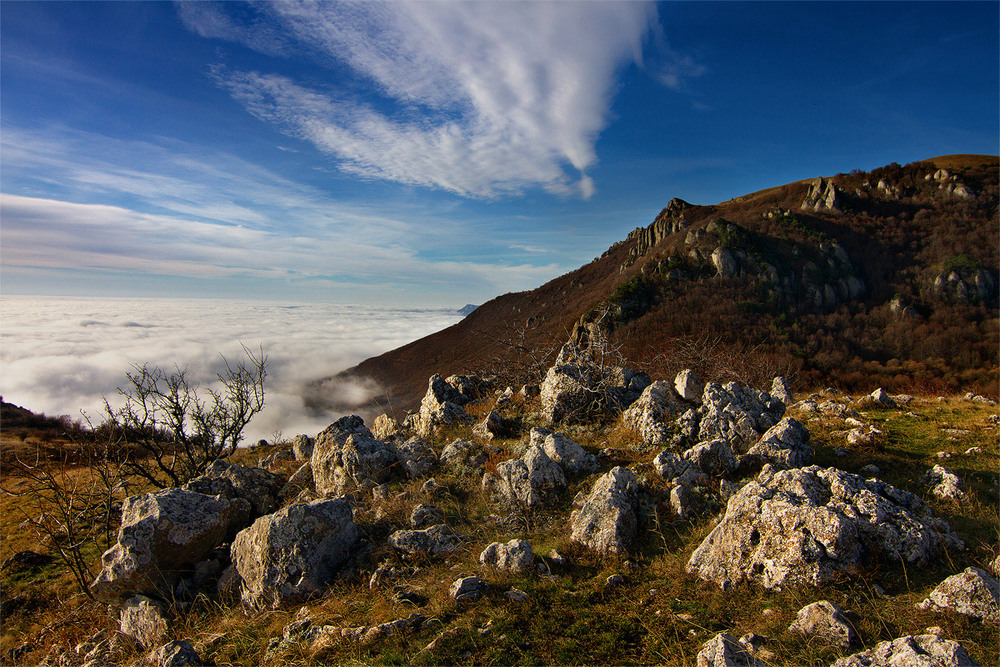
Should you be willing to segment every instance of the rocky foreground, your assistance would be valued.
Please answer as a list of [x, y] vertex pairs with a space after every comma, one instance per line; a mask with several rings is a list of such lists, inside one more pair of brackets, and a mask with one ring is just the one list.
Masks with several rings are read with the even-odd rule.
[[[657, 581], [650, 564], [665, 553], [686, 559], [683, 568], [692, 588], [732, 595], [732, 605], [749, 595], [788, 595], [800, 603], [784, 633], [811, 647], [814, 665], [978, 665], [959, 637], [933, 626], [922, 634], [884, 637], [888, 622], [876, 629], [827, 597], [858, 578], [878, 592], [884, 573], [946, 571], [958, 560], [979, 562], [941, 580], [913, 610], [967, 618], [996, 635], [1000, 622], [997, 549], [970, 552], [963, 537], [931, 505], [971, 501], [945, 456], [908, 490], [887, 482], [873, 464], [851, 472], [836, 466], [875, 446], [882, 433], [865, 415], [904, 415], [912, 397], [875, 392], [858, 400], [816, 394], [795, 403], [787, 383], [779, 376], [766, 391], [731, 383], [702, 382], [689, 370], [659, 382], [627, 368], [597, 365], [568, 344], [540, 385], [501, 389], [482, 377], [431, 377], [419, 411], [398, 423], [385, 415], [367, 426], [359, 416], [344, 417], [314, 437], [301, 435], [250, 467], [222, 459], [183, 487], [136, 495], [124, 501], [118, 542], [102, 556], [102, 571], [90, 588], [108, 608], [115, 626], [72, 650], [49, 652], [48, 664], [107, 664], [197, 665], [220, 659], [227, 635], [199, 636], [195, 620], [213, 608], [215, 617], [284, 618], [279, 632], [239, 649], [242, 661], [307, 664], [342, 661], [364, 646], [366, 660], [401, 650], [411, 662], [479, 662], [476, 652], [441, 653], [487, 605], [506, 609], [531, 606], [543, 588], [532, 594], [511, 583], [551, 584], [573, 598], [582, 573], [614, 569], [589, 596], [594, 605], [638, 593], [635, 583]], [[787, 664], [772, 648], [779, 637], [721, 631], [705, 636], [696, 655], [662, 655], [653, 661], [711, 666]], [[380, 614], [333, 617], [323, 610], [346, 599], [391, 601], [380, 622], [357, 622]], [[651, 615], [693, 620], [692, 612], [675, 612], [652, 588], [640, 603]], [[843, 444], [819, 460], [811, 441], [812, 422]], [[492, 620], [477, 630], [480, 646], [509, 640], [491, 631]], [[694, 535], [694, 542], [669, 544], [664, 526]], [[559, 662], [591, 662], [593, 657], [563, 654]], [[974, 648], [995, 663], [997, 646]], [[692, 623], [691, 638], [709, 631]], [[707, 613], [714, 623], [728, 611]]]

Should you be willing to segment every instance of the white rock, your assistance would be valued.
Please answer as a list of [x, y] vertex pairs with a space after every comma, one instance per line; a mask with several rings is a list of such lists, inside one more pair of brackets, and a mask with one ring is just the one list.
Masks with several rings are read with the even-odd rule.
[[979, 663], [972, 659], [962, 646], [954, 641], [947, 640], [935, 635], [927, 635], [906, 636], [890, 641], [879, 642], [873, 649], [836, 660], [831, 667], [979, 667]]
[[949, 577], [931, 592], [929, 597], [917, 606], [924, 609], [942, 610], [947, 609], [993, 623], [1000, 622], [1000, 582], [986, 571], [975, 567], [969, 567], [961, 573]]
[[530, 543], [521, 539], [513, 539], [505, 544], [498, 542], [491, 543], [480, 555], [479, 560], [483, 565], [505, 571], [514, 572], [523, 572], [531, 569], [534, 562], [534, 554]]
[[603, 554], [621, 554], [631, 549], [636, 539], [639, 483], [632, 472], [626, 468], [616, 467], [597, 480], [579, 508], [573, 511], [570, 518], [572, 540]]

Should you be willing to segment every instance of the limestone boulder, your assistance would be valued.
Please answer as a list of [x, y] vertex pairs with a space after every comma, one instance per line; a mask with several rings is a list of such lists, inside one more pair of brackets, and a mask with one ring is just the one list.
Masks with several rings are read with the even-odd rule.
[[760, 439], [763, 434], [780, 420], [784, 412], [784, 403], [764, 392], [730, 382], [723, 385], [710, 381], [705, 387], [702, 397], [702, 405], [696, 413], [698, 421], [697, 437], [700, 442], [721, 438], [729, 441], [735, 452], [742, 454]]
[[741, 466], [750, 470], [758, 470], [765, 464], [769, 463], [776, 467], [789, 468], [803, 467], [812, 463], [814, 453], [813, 449], [808, 443], [810, 434], [807, 428], [797, 420], [791, 417], [785, 417], [777, 424], [766, 431], [758, 442], [752, 446], [741, 460]]
[[882, 388], [878, 388], [869, 395], [859, 399], [857, 406], [861, 409], [873, 407], [887, 409], [899, 409], [898, 403], [886, 392]]
[[304, 461], [310, 459], [315, 444], [315, 440], [307, 435], [303, 434], [299, 434], [294, 437], [292, 441], [292, 451], [296, 460]]
[[409, 518], [409, 523], [412, 528], [418, 529], [425, 528], [430, 526], [444, 523], [444, 518], [440, 511], [435, 507], [421, 503], [414, 507]]
[[949, 610], [993, 623], [1000, 623], [1000, 582], [986, 571], [976, 567], [970, 567], [960, 573], [949, 577], [932, 591], [929, 597], [919, 604], [920, 609]]
[[189, 481], [183, 488], [209, 495], [221, 495], [230, 499], [240, 498], [250, 503], [255, 517], [270, 513], [276, 510], [280, 503], [279, 494], [285, 482], [282, 477], [259, 467], [242, 466], [220, 458], [208, 465], [204, 474]]
[[481, 469], [486, 462], [488, 457], [482, 446], [474, 442], [462, 439], [456, 439], [446, 445], [441, 454], [441, 462], [447, 466], [474, 470]]
[[486, 581], [474, 576], [460, 578], [449, 587], [449, 596], [458, 602], [462, 602], [473, 601], [480, 598], [488, 593], [489, 587]]
[[504, 421], [500, 414], [495, 410], [491, 410], [480, 423], [475, 426], [473, 430], [474, 435], [487, 440], [491, 440], [501, 436], [504, 431]]
[[683, 458], [693, 464], [706, 475], [717, 476], [727, 475], [735, 471], [739, 466], [739, 462], [728, 442], [720, 437], [712, 440], [699, 443], [684, 452]]
[[439, 375], [435, 374], [428, 380], [428, 389], [421, 402], [417, 426], [418, 434], [424, 437], [429, 437], [442, 425], [470, 423], [474, 420], [462, 407], [470, 402], [471, 398], [454, 387]]
[[796, 619], [788, 628], [789, 632], [817, 638], [825, 643], [845, 649], [858, 642], [858, 637], [844, 610], [837, 605], [826, 600], [822, 600], [806, 606], [797, 612]]
[[677, 374], [674, 380], [674, 388], [677, 395], [685, 401], [699, 405], [701, 404], [702, 395], [704, 390], [704, 386], [700, 381], [694, 371], [690, 369], [684, 369]]
[[596, 481], [589, 493], [572, 513], [570, 519], [572, 540], [603, 554], [621, 554], [631, 550], [636, 540], [638, 521], [639, 483], [632, 471], [622, 467], [615, 467]]
[[532, 508], [553, 504], [560, 494], [567, 486], [565, 475], [561, 467], [549, 458], [544, 449], [536, 445], [529, 445], [522, 458], [505, 461], [496, 466], [495, 487], [508, 501]]
[[403, 443], [395, 447], [399, 462], [409, 478], [414, 479], [427, 475], [437, 463], [437, 458], [427, 441], [415, 436], [410, 438]]
[[358, 544], [358, 532], [353, 520], [352, 508], [345, 499], [338, 498], [291, 505], [273, 514], [259, 518], [253, 525], [238, 534], [231, 547], [232, 560], [243, 582], [241, 596], [244, 603], [255, 609], [273, 609], [285, 604], [307, 600], [321, 593], [329, 584], [338, 571], [354, 553]]
[[135, 639], [141, 647], [147, 650], [160, 646], [166, 640], [169, 629], [169, 620], [164, 606], [159, 602], [145, 596], [137, 595], [125, 601], [119, 616], [121, 633]]
[[509, 572], [522, 572], [530, 570], [534, 564], [534, 554], [530, 543], [522, 539], [515, 539], [505, 543], [496, 542], [489, 544], [479, 557], [480, 563], [486, 566]]
[[360, 417], [348, 416], [338, 420], [318, 435], [311, 459], [311, 466], [317, 495], [339, 495], [356, 486], [367, 488], [387, 481], [398, 464], [398, 456], [396, 450], [386, 442], [376, 439]]
[[623, 412], [622, 417], [625, 425], [639, 433], [645, 444], [653, 446], [661, 446], [669, 441], [671, 426], [678, 416], [690, 408], [678, 397], [670, 383], [657, 380], [645, 388], [639, 398]]
[[788, 584], [824, 584], [842, 574], [852, 572], [872, 560], [924, 566], [947, 548], [965, 548], [946, 522], [932, 516], [929, 508], [919, 497], [878, 480], [867, 479], [833, 468], [811, 467], [777, 471], [767, 465], [756, 478], [729, 499], [723, 519], [693, 553], [687, 565], [688, 571], [725, 588], [747, 580], [771, 589]]
[[751, 646], [728, 633], [720, 633], [703, 645], [696, 658], [697, 667], [768, 667], [768, 665], [753, 654]]
[[961, 501], [966, 498], [966, 494], [961, 488], [961, 481], [959, 477], [950, 470], [943, 466], [939, 465], [934, 465], [923, 477], [922, 482], [930, 487], [931, 493], [940, 500], [948, 500]]
[[880, 642], [872, 649], [836, 660], [830, 667], [979, 667], [979, 663], [974, 660], [958, 642], [944, 639], [937, 635], [926, 634], [905, 636], [891, 641]]
[[570, 475], [578, 475], [592, 473], [598, 469], [597, 457], [583, 449], [579, 444], [562, 434], [545, 429], [536, 427], [530, 431], [530, 444], [541, 447], [549, 458], [560, 466], [564, 472]]
[[777, 376], [773, 379], [771, 388], [769, 393], [772, 397], [782, 401], [787, 406], [791, 406], [794, 402], [793, 395], [786, 379], [782, 376]]
[[395, 549], [409, 556], [442, 556], [453, 552], [461, 548], [465, 542], [465, 538], [459, 534], [446, 524], [439, 524], [423, 530], [399, 530], [390, 535], [388, 542]]
[[186, 640], [168, 642], [150, 654], [146, 664], [156, 667], [200, 667], [204, 664], [199, 655], [190, 643]]
[[220, 496], [211, 496], [183, 489], [172, 488], [127, 498], [123, 503], [122, 520], [117, 543], [102, 555], [102, 570], [90, 587], [98, 598], [107, 601], [136, 594], [170, 590], [183, 573], [205, 558], [235, 530], [250, 521], [250, 505], [243, 499], [229, 500]]
[[[636, 400], [650, 383], [648, 375], [624, 367], [614, 366], [600, 366], [589, 361], [586, 355], [579, 352], [568, 353], [565, 345], [555, 365], [549, 368], [540, 387], [540, 400], [544, 419], [551, 423], [574, 423], [595, 415], [616, 414]], [[570, 363], [567, 359], [576, 360]]]
[[279, 493], [279, 499], [283, 499], [295, 498], [299, 494], [305, 490], [314, 488], [315, 483], [313, 477], [311, 461], [307, 460], [289, 478], [285, 485]]

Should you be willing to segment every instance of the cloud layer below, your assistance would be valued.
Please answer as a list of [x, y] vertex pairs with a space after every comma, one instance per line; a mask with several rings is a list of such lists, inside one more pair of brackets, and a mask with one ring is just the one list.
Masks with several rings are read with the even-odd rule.
[[[267, 55], [291, 59], [306, 57], [327, 68], [329, 79], [323, 85], [305, 84], [287, 75], [218, 66], [213, 72], [218, 83], [257, 117], [335, 157], [341, 170], [371, 178], [442, 189], [467, 197], [492, 198], [540, 186], [553, 193], [590, 197], [596, 187], [586, 171], [597, 162], [595, 142], [607, 123], [617, 75], [628, 62], [641, 62], [643, 41], [657, 21], [653, 4], [610, 2], [570, 3], [469, 2], [359, 3], [278, 3], [257, 6], [254, 15], [226, 3], [179, 3], [178, 11], [187, 28], [204, 37], [236, 42]], [[691, 65], [673, 69], [673, 85]]]
[[[4, 325], [0, 350], [0, 392], [5, 400], [37, 412], [79, 418], [81, 409], [99, 422], [103, 395], [113, 400], [132, 364], [148, 363], [170, 370], [175, 365], [187, 369], [190, 380], [206, 387], [224, 367], [222, 355], [232, 360], [242, 357], [241, 343], [255, 349], [261, 344], [270, 359], [265, 410], [254, 419], [246, 433], [248, 441], [271, 437], [278, 431], [288, 438], [298, 433], [314, 435], [340, 415], [306, 408], [302, 399], [310, 382], [332, 375], [371, 356], [444, 328], [461, 319], [454, 310], [385, 308], [318, 304], [288, 305], [235, 301], [163, 299], [63, 299], [4, 297], [0, 305]], [[361, 399], [361, 388], [345, 386], [343, 399]]]

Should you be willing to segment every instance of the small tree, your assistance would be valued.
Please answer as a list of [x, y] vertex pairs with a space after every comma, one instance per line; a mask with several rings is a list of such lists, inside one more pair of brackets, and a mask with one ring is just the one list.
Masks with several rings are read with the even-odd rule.
[[226, 371], [217, 375], [220, 387], [200, 389], [188, 382], [186, 370], [176, 367], [172, 374], [154, 366], [136, 365], [127, 375], [129, 386], [117, 389], [124, 405], [115, 410], [105, 398], [107, 438], [128, 444], [136, 451], [125, 462], [129, 472], [142, 478], [157, 487], [178, 486], [203, 473], [209, 464], [232, 453], [243, 439], [243, 431], [252, 418], [263, 409], [267, 359], [262, 349], [256, 354], [243, 345], [246, 358], [234, 364], [223, 357]]

